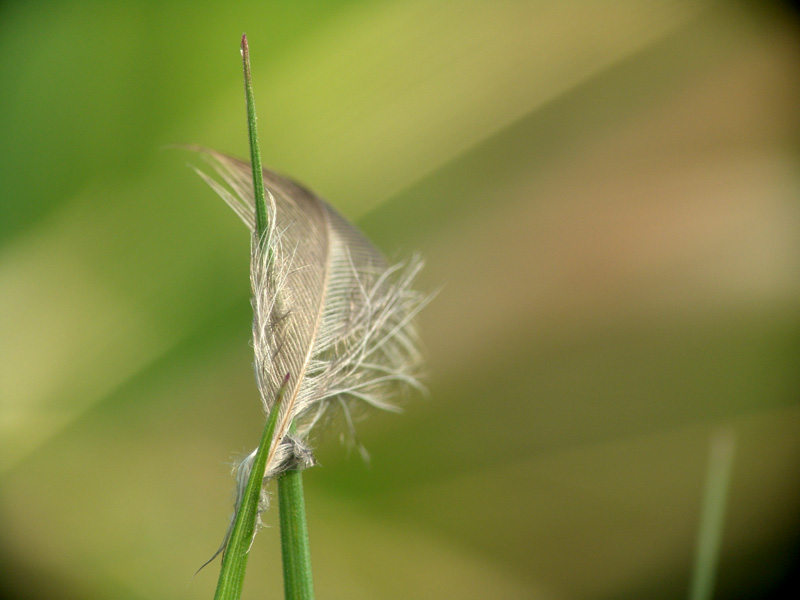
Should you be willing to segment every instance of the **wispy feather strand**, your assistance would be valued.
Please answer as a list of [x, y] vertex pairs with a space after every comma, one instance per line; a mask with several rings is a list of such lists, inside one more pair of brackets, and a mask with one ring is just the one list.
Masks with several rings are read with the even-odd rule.
[[[423, 262], [417, 257], [392, 267], [365, 237], [325, 202], [295, 182], [264, 169], [269, 227], [261, 241], [255, 232], [255, 213], [250, 165], [214, 151], [203, 150], [221, 181], [198, 171], [253, 232], [251, 247], [251, 273], [255, 378], [266, 413], [271, 410], [278, 390], [288, 374], [289, 379], [266, 469], [265, 481], [289, 469], [304, 468], [315, 464], [308, 437], [322, 423], [327, 423], [336, 412], [342, 415], [346, 427], [345, 438], [357, 444], [353, 423], [361, 405], [387, 410], [399, 410], [393, 400], [402, 388], [420, 387], [417, 377], [422, 362], [414, 319], [427, 297], [411, 288]], [[255, 451], [237, 465], [237, 506], [247, 480]]]

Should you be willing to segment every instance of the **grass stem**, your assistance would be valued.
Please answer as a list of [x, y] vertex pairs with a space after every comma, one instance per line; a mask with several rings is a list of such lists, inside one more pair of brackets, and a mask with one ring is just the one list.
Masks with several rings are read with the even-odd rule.
[[249, 57], [249, 49], [246, 35], [242, 35], [241, 49], [243, 64], [249, 142], [255, 201], [256, 215], [256, 230], [259, 236], [263, 238], [267, 230], [268, 224], [260, 149], [258, 142], [257, 123]]
[[[280, 523], [285, 595], [286, 600], [313, 600], [313, 589], [307, 526], [301, 471], [290, 471], [278, 477]], [[258, 142], [255, 106], [249, 58], [249, 49], [246, 36], [243, 34], [241, 47], [244, 72], [248, 127], [256, 212], [256, 231], [260, 240], [264, 240], [268, 225], [260, 150]]]
[[735, 433], [730, 429], [724, 428], [715, 432], [712, 436], [710, 446], [708, 471], [703, 501], [702, 513], [697, 543], [694, 570], [688, 600], [711, 600], [713, 593], [713, 588], [719, 560], [727, 498], [729, 492], [735, 445]]
[[235, 520], [223, 555], [221, 569], [214, 600], [238, 600], [241, 596], [248, 555], [254, 534], [267, 459], [274, 435], [282, 397], [288, 382], [288, 377], [279, 391], [263, 432], [261, 440], [253, 462], [247, 483], [237, 508]]
[[285, 600], [313, 600], [314, 596], [308, 536], [301, 471], [293, 470], [282, 474], [278, 479], [281, 543], [283, 560]]

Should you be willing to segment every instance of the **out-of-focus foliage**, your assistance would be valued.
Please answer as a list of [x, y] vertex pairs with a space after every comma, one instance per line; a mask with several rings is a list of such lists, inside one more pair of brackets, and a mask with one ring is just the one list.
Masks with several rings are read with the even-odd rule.
[[[800, 537], [800, 408], [798, 401], [800, 266], [800, 33], [796, 16], [776, 5], [669, 0], [489, 2], [5, 3], [0, 7], [0, 367], [0, 591], [9, 598], [208, 598], [216, 582], [216, 566], [191, 576], [218, 546], [230, 513], [228, 459], [254, 445], [264, 424], [249, 365], [248, 233], [185, 164], [197, 158], [167, 145], [193, 142], [246, 157], [247, 146], [238, 43], [243, 30], [250, 39], [265, 164], [305, 182], [354, 220], [391, 256], [422, 250], [428, 261], [423, 284], [443, 288], [420, 320], [430, 359], [430, 398], [409, 403], [405, 416], [374, 415], [358, 427], [373, 460], [369, 468], [340, 448], [334, 432], [321, 441], [318, 466], [305, 477], [317, 593], [320, 598], [675, 598], [688, 590], [710, 432], [723, 425], [736, 431], [737, 447], [718, 585], [719, 598], [753, 597], [777, 591], [792, 566]], [[245, 597], [280, 597], [278, 532], [267, 528], [252, 548]]]

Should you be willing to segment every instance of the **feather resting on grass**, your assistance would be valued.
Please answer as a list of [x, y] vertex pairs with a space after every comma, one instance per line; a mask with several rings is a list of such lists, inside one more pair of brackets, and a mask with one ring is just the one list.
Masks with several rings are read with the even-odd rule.
[[[328, 204], [297, 183], [264, 169], [264, 184], [267, 196], [268, 228], [262, 240], [254, 233], [251, 246], [251, 275], [256, 382], [267, 414], [287, 375], [289, 382], [280, 406], [278, 424], [266, 467], [265, 481], [287, 470], [312, 466], [314, 462], [308, 436], [338, 413], [344, 420], [346, 438], [355, 443], [354, 421], [362, 406], [398, 411], [394, 398], [404, 387], [420, 387], [417, 378], [422, 362], [414, 318], [428, 297], [412, 289], [412, 282], [423, 264], [419, 258], [391, 266], [371, 243]], [[200, 175], [254, 232], [255, 216], [251, 165], [213, 151], [203, 150], [221, 182], [202, 171]], [[244, 489], [254, 452], [236, 467], [239, 490]]]

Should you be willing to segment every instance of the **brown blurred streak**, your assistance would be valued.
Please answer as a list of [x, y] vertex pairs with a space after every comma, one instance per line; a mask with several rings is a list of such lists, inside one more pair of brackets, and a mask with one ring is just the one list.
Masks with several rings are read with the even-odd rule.
[[800, 128], [800, 80], [796, 69], [800, 56], [796, 39], [779, 32], [676, 94], [607, 137], [589, 141], [543, 180], [534, 180], [523, 171], [515, 181], [493, 182], [492, 197], [512, 199], [493, 202], [456, 230], [442, 231], [424, 251], [431, 257], [429, 277], [447, 282], [444, 291], [423, 317], [435, 370], [464, 369], [497, 351], [504, 341], [580, 323], [584, 326], [656, 310], [713, 308], [744, 300], [775, 301], [797, 292], [795, 281], [798, 215], [793, 205], [785, 201], [793, 170], [791, 149]]

